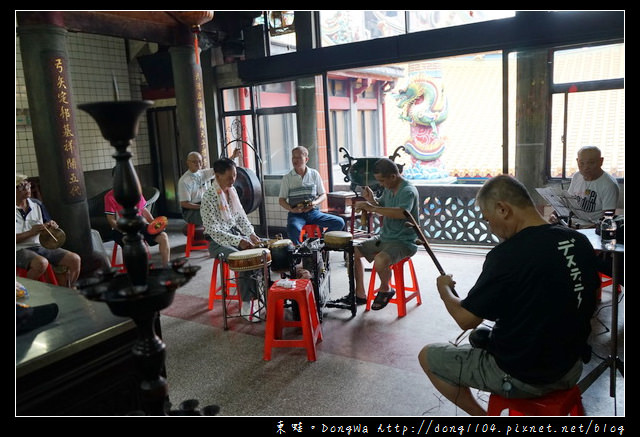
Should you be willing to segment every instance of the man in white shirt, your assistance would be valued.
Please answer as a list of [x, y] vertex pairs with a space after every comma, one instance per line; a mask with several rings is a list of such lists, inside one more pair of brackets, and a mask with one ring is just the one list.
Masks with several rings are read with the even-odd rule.
[[344, 220], [338, 216], [321, 212], [318, 207], [326, 198], [326, 193], [321, 176], [317, 170], [308, 167], [308, 150], [302, 146], [298, 146], [292, 149], [292, 159], [293, 169], [283, 177], [279, 194], [279, 204], [288, 211], [287, 222], [287, 233], [290, 240], [296, 244], [299, 240], [301, 231], [305, 224], [316, 224], [328, 231], [339, 231], [344, 229]]
[[572, 218], [571, 222], [572, 226], [592, 227], [598, 224], [606, 211], [616, 211], [619, 195], [619, 187], [615, 178], [602, 169], [603, 159], [600, 149], [595, 146], [584, 146], [578, 152], [577, 162], [579, 171], [573, 175], [569, 188], [568, 193], [576, 196], [579, 207], [588, 216], [588, 220]]
[[195, 151], [189, 153], [186, 161], [188, 169], [180, 178], [178, 182], [178, 197], [184, 218], [186, 222], [195, 224], [198, 226], [202, 226], [202, 220], [200, 212], [201, 200], [204, 193], [210, 186], [211, 180], [214, 176], [214, 170], [210, 168], [203, 169], [203, 159], [201, 154]]

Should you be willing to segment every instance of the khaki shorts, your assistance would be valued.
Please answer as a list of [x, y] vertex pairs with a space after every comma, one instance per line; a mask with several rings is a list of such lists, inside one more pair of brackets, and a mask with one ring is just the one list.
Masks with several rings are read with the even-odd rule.
[[375, 236], [355, 245], [367, 261], [372, 262], [377, 254], [384, 251], [391, 259], [391, 264], [395, 264], [405, 258], [413, 256], [417, 251], [417, 245], [411, 245], [401, 242], [392, 241], [382, 242], [379, 236]]
[[465, 344], [457, 346], [447, 343], [438, 343], [427, 346], [427, 359], [430, 370], [441, 379], [454, 386], [470, 387], [512, 398], [524, 398], [539, 397], [557, 390], [568, 390], [577, 384], [582, 372], [582, 361], [578, 360], [571, 370], [562, 378], [554, 383], [539, 385], [531, 385], [512, 377], [499, 368], [493, 356], [484, 349]]

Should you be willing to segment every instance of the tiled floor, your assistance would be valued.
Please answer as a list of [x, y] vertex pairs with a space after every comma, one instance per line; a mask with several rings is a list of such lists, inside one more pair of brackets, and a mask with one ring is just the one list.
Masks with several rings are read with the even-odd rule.
[[[229, 330], [224, 330], [221, 306], [219, 300], [210, 312], [207, 307], [212, 263], [206, 251], [192, 252], [190, 264], [202, 266], [194, 279], [176, 292], [174, 303], [161, 314], [162, 334], [167, 347], [166, 363], [170, 397], [174, 406], [186, 399], [198, 399], [201, 406], [213, 404], [220, 406], [220, 415], [231, 416], [467, 416], [435, 391], [419, 366], [417, 354], [424, 345], [432, 342], [453, 341], [461, 332], [446, 311], [435, 290], [436, 267], [423, 249], [413, 258], [421, 288], [422, 305], [417, 306], [414, 300], [409, 303], [407, 317], [399, 318], [394, 304], [382, 310], [366, 312], [360, 305], [355, 317], [346, 309], [325, 308], [322, 329], [324, 340], [317, 346], [318, 360], [308, 363], [304, 349], [274, 349], [271, 361], [263, 361], [264, 323], [250, 323], [240, 318], [229, 319]], [[436, 248], [436, 254], [444, 269], [453, 274], [462, 295], [472, 286], [482, 267], [485, 250]], [[611, 397], [609, 391], [609, 374], [608, 370], [583, 393], [583, 402], [588, 416], [624, 416], [624, 379], [618, 374], [616, 378], [616, 397]], [[592, 342], [594, 354], [584, 373], [596, 367], [608, 354], [610, 342], [611, 292], [606, 289], [593, 322]], [[349, 285], [341, 252], [331, 252], [331, 297], [345, 295]], [[172, 258], [183, 256], [186, 238], [181, 232], [171, 231]], [[619, 298], [619, 354], [624, 361], [624, 293]], [[181, 225], [172, 222], [169, 230], [181, 230]], [[478, 391], [478, 398], [486, 402], [488, 395]], [[157, 258], [157, 248], [151, 248], [152, 257]], [[109, 254], [112, 243], [104, 243]]]

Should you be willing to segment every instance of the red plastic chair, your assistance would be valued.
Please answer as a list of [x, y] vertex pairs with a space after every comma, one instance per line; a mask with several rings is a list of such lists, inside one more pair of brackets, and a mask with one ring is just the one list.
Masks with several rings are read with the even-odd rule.
[[[277, 282], [272, 285], [268, 291], [264, 351], [263, 359], [267, 361], [271, 360], [272, 348], [297, 347], [306, 349], [308, 361], [316, 361], [316, 343], [322, 340], [321, 326], [318, 315], [312, 282], [308, 279], [296, 279], [294, 288], [286, 288], [279, 286]], [[284, 313], [284, 304], [285, 300], [294, 300], [298, 303], [300, 321], [285, 320]], [[302, 328], [302, 338], [288, 339], [283, 338], [283, 328], [296, 327]]]
[[[397, 305], [398, 313], [398, 317], [404, 317], [406, 314], [406, 306], [409, 301], [415, 298], [417, 301], [417, 305], [421, 305], [422, 301], [413, 263], [410, 257], [408, 257], [391, 266], [392, 272], [392, 278], [389, 282], [389, 287], [395, 289], [396, 293], [394, 297], [389, 300], [389, 303], [393, 303]], [[375, 267], [375, 265], [372, 269], [369, 285], [365, 311], [370, 311], [372, 303], [377, 295], [375, 286], [377, 277]], [[407, 263], [411, 280], [410, 284], [405, 283], [404, 267], [406, 262]]]
[[306, 235], [308, 235], [308, 238], [322, 238], [322, 231], [319, 225], [313, 224], [306, 224], [308, 225], [304, 225], [302, 229], [300, 234], [299, 241], [302, 242], [304, 241]]
[[[51, 264], [49, 264], [44, 274], [40, 276], [39, 281], [55, 285], [59, 285]], [[19, 277], [26, 278], [28, 273], [27, 269], [16, 267], [16, 275]]]
[[185, 257], [190, 257], [191, 251], [198, 250], [208, 250], [209, 244], [208, 240], [195, 240], [196, 230], [197, 232], [196, 225], [192, 223], [187, 223], [187, 241], [185, 251]]
[[542, 397], [526, 399], [515, 399], [505, 398], [496, 394], [491, 394], [489, 399], [487, 415], [491, 416], [500, 416], [502, 411], [508, 410], [510, 416], [584, 416], [584, 409], [581, 399], [581, 393], [577, 385], [572, 388], [572, 389], [554, 392]]

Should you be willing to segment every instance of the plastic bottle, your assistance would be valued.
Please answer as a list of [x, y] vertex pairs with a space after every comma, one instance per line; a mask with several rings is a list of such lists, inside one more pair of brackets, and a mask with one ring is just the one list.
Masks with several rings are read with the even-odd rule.
[[614, 250], [616, 245], [616, 239], [617, 227], [616, 223], [613, 218], [613, 213], [607, 212], [604, 217], [601, 223], [601, 239], [602, 247], [607, 250]]

